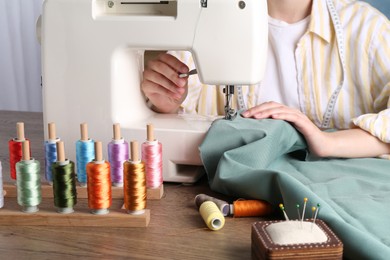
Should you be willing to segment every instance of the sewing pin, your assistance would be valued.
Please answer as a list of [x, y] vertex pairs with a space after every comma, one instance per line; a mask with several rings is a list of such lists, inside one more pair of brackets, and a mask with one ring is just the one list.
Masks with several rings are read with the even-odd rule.
[[[298, 222], [301, 218], [299, 209], [301, 207], [299, 206], [301, 205], [297, 204], [296, 205], [298, 216]], [[302, 229], [302, 223], [300, 222], [301, 225], [300, 226]]]
[[298, 216], [298, 220], [301, 219], [300, 212], [299, 210], [300, 206], [301, 205], [297, 204], [296, 205]]
[[313, 225], [315, 223], [318, 213], [320, 206], [319, 202], [317, 205], [317, 207], [315, 211], [313, 222]]
[[303, 222], [305, 213], [306, 206], [308, 199], [306, 198], [304, 198], [304, 204], [303, 211], [302, 215], [301, 222]]
[[187, 73], [185, 73], [179, 74], [179, 78], [183, 78], [187, 77], [191, 75], [197, 74], [197, 70], [195, 69], [192, 70]]
[[284, 209], [284, 205], [283, 204], [279, 204], [280, 209], [283, 211], [284, 216], [287, 221], [289, 221], [289, 219]]

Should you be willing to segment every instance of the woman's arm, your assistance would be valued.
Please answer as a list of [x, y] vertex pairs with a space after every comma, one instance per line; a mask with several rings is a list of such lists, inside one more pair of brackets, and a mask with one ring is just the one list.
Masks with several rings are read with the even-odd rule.
[[370, 157], [376, 157], [385, 154], [390, 154], [390, 144], [381, 141], [369, 133], [359, 128], [355, 128], [351, 129], [332, 132], [324, 132], [311, 122], [309, 118], [299, 110], [291, 108], [275, 102], [267, 102], [247, 110], [242, 115], [245, 117], [249, 117], [259, 119], [270, 118], [288, 121], [304, 136], [308, 145], [310, 152], [319, 157], [340, 157], [347, 158]]

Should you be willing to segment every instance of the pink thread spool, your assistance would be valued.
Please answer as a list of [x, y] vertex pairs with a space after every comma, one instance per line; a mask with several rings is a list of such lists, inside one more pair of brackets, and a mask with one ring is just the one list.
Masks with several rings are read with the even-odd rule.
[[157, 188], [162, 185], [163, 181], [162, 164], [162, 144], [154, 138], [154, 128], [152, 124], [147, 124], [147, 139], [142, 145], [142, 161], [145, 163], [146, 181], [147, 188]]

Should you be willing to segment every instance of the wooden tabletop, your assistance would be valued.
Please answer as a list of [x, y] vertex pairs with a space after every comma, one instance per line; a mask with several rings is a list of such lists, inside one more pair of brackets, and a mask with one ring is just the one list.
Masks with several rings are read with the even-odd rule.
[[[207, 228], [200, 215], [194, 203], [194, 199], [197, 194], [203, 193], [226, 200], [231, 199], [213, 192], [208, 188], [206, 176], [199, 181], [192, 185], [185, 185], [177, 183], [164, 183], [165, 192], [161, 200], [148, 200], [147, 207], [150, 211], [151, 219], [149, 225], [144, 228], [110, 228], [34, 226], [0, 226], [0, 259], [71, 259], [75, 258], [82, 259], [194, 259], [251, 259], [251, 224], [260, 218], [238, 218], [226, 217], [226, 223], [220, 231], [212, 231]], [[44, 143], [42, 113], [0, 111], [0, 158], [3, 168], [3, 177], [5, 181], [9, 181], [9, 162], [8, 141], [15, 136], [16, 123], [20, 121], [25, 123], [25, 136], [30, 139], [33, 157], [43, 163], [44, 159]]]

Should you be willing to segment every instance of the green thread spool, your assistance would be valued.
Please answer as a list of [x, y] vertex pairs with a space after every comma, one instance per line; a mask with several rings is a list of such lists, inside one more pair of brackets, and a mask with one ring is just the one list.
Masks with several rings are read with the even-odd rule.
[[39, 161], [32, 159], [30, 160], [22, 160], [16, 163], [17, 189], [17, 200], [19, 205], [22, 206], [22, 211], [28, 213], [33, 213], [39, 211], [38, 206], [41, 202], [42, 198], [41, 193], [40, 166]]
[[74, 211], [73, 208], [77, 203], [76, 180], [75, 169], [73, 161], [68, 161], [61, 162], [56, 162], [52, 164], [53, 182], [54, 204], [57, 208], [59, 213], [71, 213]]
[[199, 209], [199, 211], [204, 221], [208, 227], [210, 229], [214, 231], [221, 229], [224, 225], [225, 223], [225, 219], [222, 213], [214, 202], [210, 201], [205, 201], [207, 202], [203, 202]]

